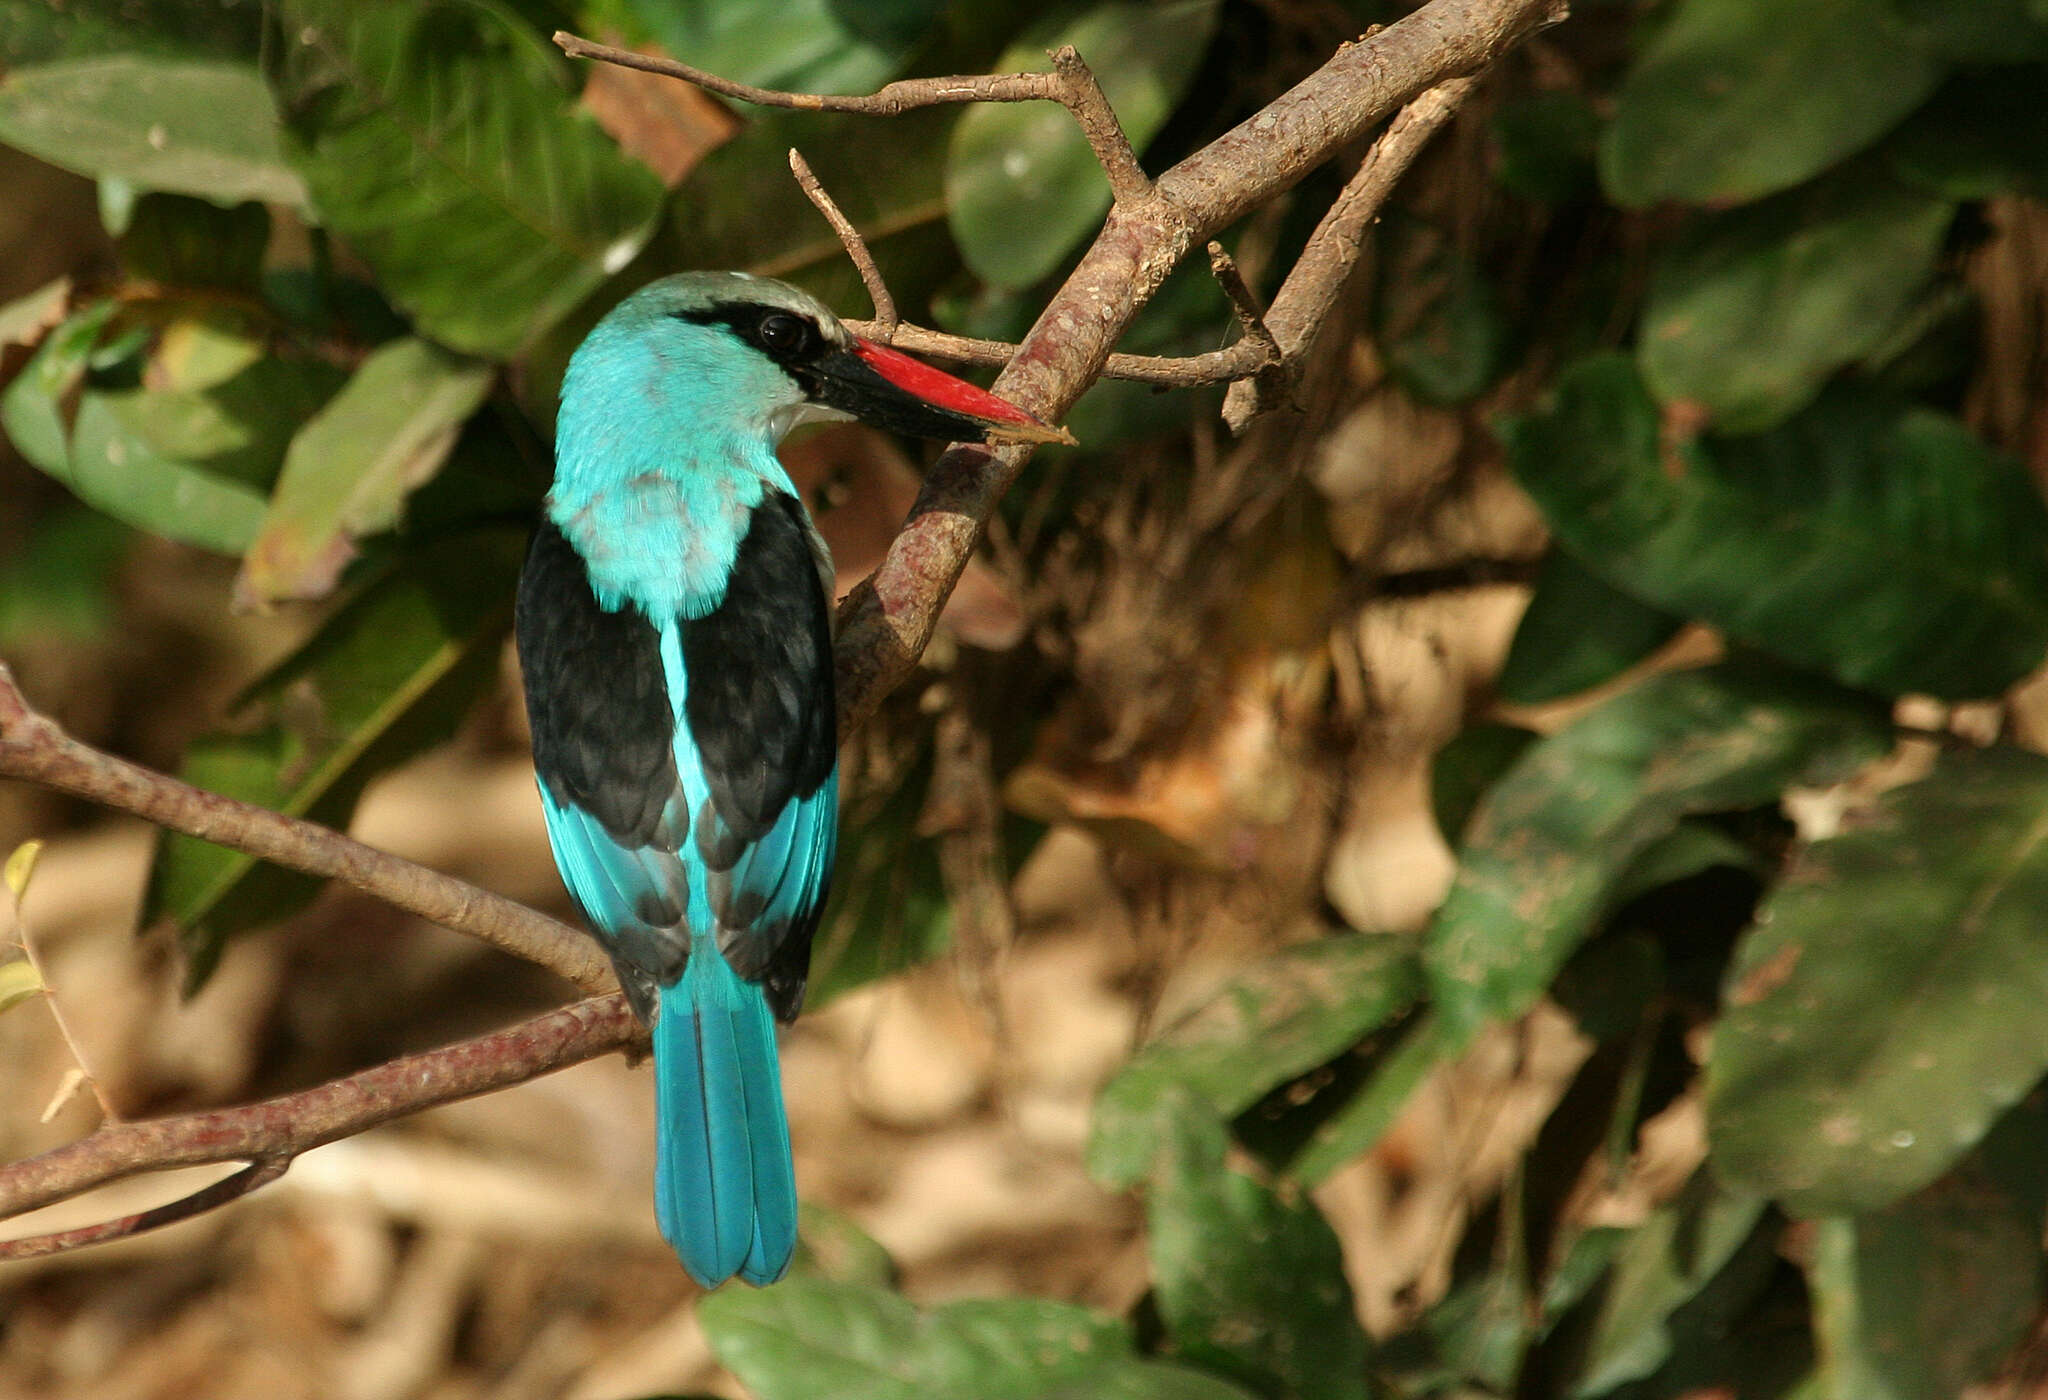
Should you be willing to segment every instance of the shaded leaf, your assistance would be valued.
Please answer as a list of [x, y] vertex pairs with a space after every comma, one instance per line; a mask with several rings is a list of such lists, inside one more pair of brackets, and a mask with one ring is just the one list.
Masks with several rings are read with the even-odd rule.
[[1447, 405], [1461, 404], [1479, 395], [1499, 372], [1508, 333], [1493, 287], [1447, 231], [1415, 219], [1388, 218], [1377, 232], [1380, 250], [1373, 316], [1381, 350], [1390, 370], [1407, 390], [1426, 402]]
[[188, 0], [5, 0], [0, 5], [0, 68], [22, 67], [54, 60], [106, 55], [151, 55], [222, 58], [254, 58], [262, 26], [262, 0], [214, 0], [199, 6]]
[[1886, 749], [1890, 733], [1884, 709], [1861, 697], [1785, 674], [1729, 665], [1652, 677], [1533, 746], [1487, 794], [1468, 830], [1457, 879], [1424, 937], [1424, 964], [1437, 1012], [1461, 1038], [1490, 1020], [1524, 1013], [1603, 914], [1635, 857], [1691, 813], [1751, 807], [1774, 801], [1786, 785], [1838, 779]]
[[[246, 692], [238, 707], [239, 731], [199, 741], [188, 750], [179, 776], [201, 787], [343, 829], [370, 778], [446, 739], [475, 698], [493, 685], [524, 539], [500, 532], [452, 538], [367, 586], [294, 653]], [[189, 836], [167, 835], [160, 845], [143, 914], [145, 924], [168, 918], [179, 928], [188, 958], [188, 986], [196, 987], [209, 975], [229, 934], [286, 916], [310, 900], [319, 882]]]
[[1996, 694], [2036, 667], [2048, 648], [2048, 514], [2028, 477], [1950, 418], [1841, 388], [1771, 433], [1742, 438], [1663, 441], [1656, 411], [1627, 359], [1595, 354], [1562, 374], [1551, 407], [1506, 426], [1510, 466], [1570, 552], [1617, 586], [1660, 607], [1710, 622], [1783, 658], [1886, 693], [1924, 692], [1954, 699]]
[[1168, 1142], [1147, 1188], [1147, 1220], [1157, 1304], [1178, 1353], [1210, 1370], [1236, 1377], [1257, 1391], [1316, 1400], [1368, 1399], [1373, 1393], [1367, 1371], [1369, 1343], [1358, 1323], [1337, 1237], [1315, 1206], [1298, 1191], [1285, 1199], [1264, 1184], [1224, 1166], [1226, 1138], [1221, 1124], [1196, 1112], [1172, 1117]]
[[[968, 265], [982, 280], [1004, 288], [1025, 288], [1054, 270], [1080, 240], [1093, 232], [1112, 202], [1108, 182], [1070, 112], [1054, 102], [1030, 102], [971, 106], [955, 126], [945, 174], [951, 228]], [[1133, 146], [1141, 152], [1185, 94], [1213, 32], [1219, 7], [1215, 0], [1160, 0], [1153, 4], [1111, 0], [1033, 27], [996, 60], [992, 72], [1046, 70], [1048, 50], [1071, 43], [1089, 64]]]
[[1453, 846], [1459, 843], [1471, 816], [1487, 790], [1539, 736], [1535, 731], [1513, 725], [1485, 723], [1466, 727], [1437, 753], [1432, 764], [1431, 783], [1432, 808], [1440, 831]]
[[1895, 171], [1903, 178], [1951, 199], [1976, 200], [2010, 192], [2036, 196], [2048, 195], [2048, 104], [2040, 99], [2048, 74], [2035, 67], [1987, 72], [1973, 71], [1953, 80], [1908, 123], [1888, 149]]
[[255, 200], [297, 205], [305, 200], [305, 187], [281, 151], [277, 117], [269, 91], [253, 66], [231, 62], [119, 54], [66, 60], [16, 69], [0, 77], [0, 141], [67, 169], [95, 178], [118, 178], [138, 188], [191, 194], [227, 202]]
[[886, 1290], [794, 1277], [769, 1290], [724, 1290], [704, 1300], [699, 1314], [717, 1356], [760, 1400], [809, 1400], [824, 1394], [839, 1400], [921, 1400], [930, 1396], [973, 1396], [980, 1400], [1052, 1400], [1056, 1397], [1106, 1396], [1121, 1400], [1230, 1400], [1244, 1393], [1193, 1372], [1138, 1360], [1125, 1324], [1079, 1306], [1038, 1299], [964, 1301], [921, 1312], [905, 1299]]
[[2039, 940], [2039, 913], [2048, 895], [2048, 760], [2014, 749], [1947, 754], [1929, 778], [1886, 794], [1871, 821], [1804, 850], [1767, 900], [1732, 966], [1707, 1078], [1714, 1159], [1724, 1179], [1776, 1196], [1801, 1215], [1882, 1208], [1941, 1174], [2048, 1070], [2048, 1033], [2039, 1010], [2048, 1000], [2048, 957]]
[[2036, 1102], [2008, 1115], [1960, 1168], [1883, 1212], [1819, 1221], [1809, 1272], [1820, 1339], [1822, 1393], [1865, 1400], [1949, 1400], [1994, 1377], [2009, 1351], [2027, 1334], [2042, 1300], [2041, 1238], [2044, 1204], [2048, 1204], [2048, 1160], [2042, 1152], [2048, 1121]]
[[327, 226], [343, 236], [377, 270], [383, 290], [431, 337], [471, 354], [509, 355], [577, 305], [636, 254], [651, 231], [663, 195], [657, 178], [625, 156], [570, 103], [550, 58], [518, 23], [485, 3], [415, 5], [401, 0], [291, 0], [284, 8], [289, 34], [274, 73], [294, 140], [291, 148]]
[[482, 404], [494, 377], [490, 366], [407, 337], [381, 346], [360, 365], [346, 385], [294, 435], [258, 534], [249, 547], [235, 585], [236, 601], [245, 606], [285, 599], [322, 597], [333, 589], [342, 567], [355, 555], [354, 540], [394, 527], [409, 494], [440, 469], [464, 422]]
[[[1891, 10], [1904, 22], [1917, 40], [1942, 56], [1964, 63], [2013, 64], [2048, 59], [2048, 17], [2029, 9], [2029, 0], [1968, 0], [1968, 4], [1950, 0], [1884, 0]], [[2040, 79], [2037, 74], [2034, 80], [2038, 92]]]
[[1570, 91], [1540, 92], [1506, 102], [1489, 118], [1489, 129], [1499, 153], [1492, 172], [1495, 181], [1510, 192], [1534, 201], [1562, 204], [1596, 191], [1595, 150], [1601, 122], [1584, 95]]
[[1289, 1176], [1311, 1187], [1375, 1146], [1429, 1075], [1460, 1048], [1439, 1017], [1424, 1009], [1398, 1030], [1396, 1042], [1377, 1058], [1362, 1086], [1320, 1126], [1287, 1164]]
[[1683, 0], [1630, 69], [1598, 153], [1602, 181], [1610, 197], [1623, 206], [1644, 206], [1669, 198], [1705, 203], [1739, 203], [1791, 187], [1870, 144], [1919, 104], [1944, 76], [1945, 67], [1887, 7], [1862, 0]]
[[265, 206], [250, 202], [226, 208], [200, 198], [166, 194], [147, 194], [137, 200], [119, 242], [122, 261], [134, 276], [172, 286], [222, 287], [236, 291], [254, 291], [260, 286], [262, 265], [272, 226]]
[[1644, 308], [1638, 355], [1645, 381], [1658, 399], [1700, 407], [1715, 428], [1732, 433], [1768, 428], [1811, 401], [1834, 371], [1861, 358], [1885, 339], [1926, 283], [1955, 209], [1948, 201], [1855, 172], [1751, 207], [1701, 218], [1658, 259]]
[[1625, 1383], [1651, 1375], [1671, 1356], [1672, 1340], [1667, 1324], [1673, 1313], [1711, 1282], [1755, 1231], [1767, 1207], [1764, 1199], [1719, 1188], [1703, 1174], [1696, 1176], [1677, 1200], [1657, 1210], [1615, 1245], [1611, 1271], [1592, 1312], [1585, 1352], [1569, 1395], [1578, 1400], [1591, 1400]]
[[1259, 1100], [1269, 1089], [1330, 1059], [1406, 1007], [1420, 990], [1417, 970], [1406, 942], [1380, 934], [1343, 934], [1306, 942], [1251, 966], [1214, 996], [1148, 1043], [1104, 1090], [1098, 1101], [1088, 1153], [1089, 1171], [1110, 1185], [1129, 1185], [1148, 1173], [1162, 1147], [1161, 1124], [1196, 1104], [1218, 1120], [1226, 1120]]
[[126, 526], [83, 506], [65, 506], [38, 518], [24, 546], [0, 563], [0, 648], [35, 640], [69, 642], [103, 635], [114, 621], [114, 577], [134, 537]]
[[1510, 703], [1534, 705], [1572, 695], [1608, 682], [1661, 647], [1683, 626], [1683, 619], [1615, 589], [1562, 550], [1553, 550], [1543, 563], [1530, 604], [1522, 618], [1496, 686], [1502, 698]]

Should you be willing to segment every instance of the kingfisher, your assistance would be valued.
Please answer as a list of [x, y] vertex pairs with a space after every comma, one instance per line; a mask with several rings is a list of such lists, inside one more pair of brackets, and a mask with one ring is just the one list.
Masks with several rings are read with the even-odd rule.
[[737, 272], [689, 272], [654, 281], [610, 310], [572, 355], [562, 384], [552, 484], [519, 581], [515, 627], [541, 801], [553, 856], [567, 889], [612, 961], [634, 1013], [651, 1031], [657, 1102], [656, 1213], [660, 1229], [694, 1279], [709, 1289], [736, 1275], [758, 1286], [783, 1276], [797, 1241], [797, 1200], [774, 1028], [797, 1017], [834, 862], [838, 816], [830, 555], [775, 452], [786, 431], [804, 420], [852, 418], [912, 436], [997, 443], [1072, 440], [1007, 401], [848, 330], [814, 297], [784, 283]]

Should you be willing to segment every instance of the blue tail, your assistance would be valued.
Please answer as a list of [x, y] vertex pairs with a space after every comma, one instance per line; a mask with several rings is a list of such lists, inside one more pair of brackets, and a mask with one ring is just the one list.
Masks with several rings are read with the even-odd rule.
[[797, 1238], [796, 1193], [772, 1016], [762, 988], [739, 978], [708, 937], [695, 939], [685, 975], [661, 991], [653, 1042], [657, 1095], [656, 1210], [661, 1231], [697, 1282], [710, 1289], [736, 1274], [757, 1286], [775, 1282], [787, 1270]]

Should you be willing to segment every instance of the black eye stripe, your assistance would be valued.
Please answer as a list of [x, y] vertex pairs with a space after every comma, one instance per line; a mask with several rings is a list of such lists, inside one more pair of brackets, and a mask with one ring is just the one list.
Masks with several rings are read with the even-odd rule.
[[741, 340], [759, 349], [786, 368], [796, 368], [831, 348], [829, 341], [815, 321], [801, 313], [777, 306], [740, 302], [720, 302], [699, 310], [675, 313], [678, 318], [701, 324], [727, 325]]

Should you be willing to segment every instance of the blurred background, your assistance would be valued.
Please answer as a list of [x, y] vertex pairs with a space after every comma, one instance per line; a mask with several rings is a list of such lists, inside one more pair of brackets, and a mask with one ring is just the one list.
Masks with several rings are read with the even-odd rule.
[[[1896, 1398], [2048, 1395], [2042, 1325], [2048, 858], [2048, 511], [2048, 4], [2019, 0], [1576, 0], [1571, 18], [1508, 53], [1399, 188], [1287, 404], [1232, 438], [1211, 390], [1098, 384], [1005, 502], [917, 674], [848, 745], [842, 872], [784, 1060], [806, 1244], [791, 1282], [703, 1302], [653, 1228], [650, 1076], [615, 1056], [331, 1145], [231, 1208], [117, 1244], [0, 1268], [0, 1395], [59, 1398], [841, 1396]], [[1077, 44], [1154, 173], [1253, 115], [1353, 38], [1414, 8], [1391, 0], [701, 0], [0, 0], [0, 653], [31, 702], [92, 745], [358, 837], [570, 919], [543, 837], [507, 632], [521, 544], [547, 475], [555, 384], [577, 339], [627, 289], [680, 267], [737, 267], [802, 282], [850, 317], [870, 311], [840, 246], [787, 174], [793, 144], [866, 234], [907, 317], [962, 334], [1016, 340], [1100, 226], [1110, 193], [1063, 109], [1043, 104], [868, 118], [733, 109], [677, 83], [556, 55], [556, 27], [785, 89], [865, 91], [898, 76], [1044, 67], [1049, 45]], [[45, 842], [0, 924], [0, 1162], [71, 1141], [102, 1120], [247, 1102], [510, 1023], [572, 994], [546, 973], [348, 893], [25, 786], [0, 781], [0, 853]], [[838, 427], [786, 447], [850, 588], [874, 566], [914, 496], [927, 448]], [[1271, 297], [1363, 146], [1223, 235], [1254, 288]], [[1172, 277], [1119, 348], [1182, 355], [1229, 343], [1232, 313], [1199, 260]], [[7, 1226], [16, 1234], [140, 1209], [221, 1173], [139, 1180]]]

